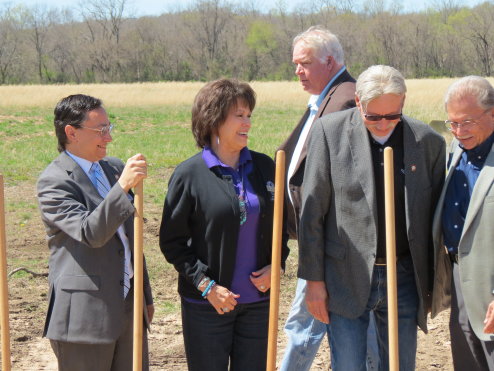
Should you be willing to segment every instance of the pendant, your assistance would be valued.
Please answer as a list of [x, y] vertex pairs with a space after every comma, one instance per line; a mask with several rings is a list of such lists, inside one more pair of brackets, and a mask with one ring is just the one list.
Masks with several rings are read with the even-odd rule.
[[246, 222], [247, 218], [246, 202], [245, 201], [243, 197], [244, 196], [239, 195], [238, 197], [239, 201], [240, 217], [240, 225], [242, 225]]

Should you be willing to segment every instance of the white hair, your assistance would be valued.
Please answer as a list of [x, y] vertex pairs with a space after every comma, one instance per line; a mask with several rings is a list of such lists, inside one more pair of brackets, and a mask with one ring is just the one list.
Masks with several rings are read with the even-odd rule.
[[445, 95], [444, 101], [446, 109], [449, 102], [463, 99], [467, 97], [471, 97], [475, 98], [479, 107], [486, 110], [494, 107], [494, 89], [487, 79], [479, 76], [466, 76], [454, 82], [448, 89]]
[[333, 57], [336, 63], [343, 65], [344, 63], [344, 54], [343, 49], [336, 35], [321, 26], [313, 26], [295, 37], [292, 44], [293, 49], [297, 43], [301, 42], [306, 47], [312, 51], [314, 56], [319, 59], [322, 63], [326, 63], [327, 59], [329, 56]]
[[366, 107], [370, 101], [386, 94], [405, 95], [406, 91], [407, 91], [404, 78], [398, 70], [392, 67], [384, 65], [374, 65], [362, 72], [358, 78], [356, 84], [356, 93], [362, 105]]

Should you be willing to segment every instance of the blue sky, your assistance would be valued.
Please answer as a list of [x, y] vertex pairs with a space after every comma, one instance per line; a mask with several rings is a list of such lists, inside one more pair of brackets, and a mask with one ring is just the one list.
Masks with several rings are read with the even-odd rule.
[[[142, 15], [157, 15], [172, 10], [177, 10], [177, 6], [186, 6], [195, 2], [194, 0], [128, 0], [129, 8], [133, 9], [132, 14], [137, 16]], [[286, 6], [286, 10], [290, 11], [301, 6], [307, 6], [311, 1], [295, 0], [233, 0], [232, 3], [246, 3], [244, 2], [254, 3], [258, 9], [264, 8], [266, 10], [277, 8], [282, 1]], [[64, 7], [75, 8], [81, 0], [0, 0], [0, 5], [9, 4], [23, 4], [30, 7], [37, 4], [43, 4], [49, 7], [63, 8]], [[404, 11], [421, 10], [431, 6], [444, 0], [384, 0], [386, 4], [398, 1], [402, 3]], [[481, 0], [455, 0], [460, 4], [472, 6], [481, 2]], [[356, 2], [361, 3], [361, 1]]]

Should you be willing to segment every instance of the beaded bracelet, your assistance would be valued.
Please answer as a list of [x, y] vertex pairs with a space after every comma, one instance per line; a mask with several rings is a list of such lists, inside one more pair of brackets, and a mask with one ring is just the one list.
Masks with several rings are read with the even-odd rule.
[[215, 282], [214, 280], [211, 280], [205, 290], [203, 291], [202, 296], [205, 300], [212, 287], [214, 286]]
[[210, 278], [206, 276], [204, 276], [201, 280], [197, 286], [198, 289], [204, 285], [205, 283], [206, 285], [206, 282], [210, 281]]

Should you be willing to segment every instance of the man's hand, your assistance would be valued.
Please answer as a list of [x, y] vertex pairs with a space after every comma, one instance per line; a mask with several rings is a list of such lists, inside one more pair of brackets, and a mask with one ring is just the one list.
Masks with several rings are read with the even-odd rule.
[[118, 182], [124, 191], [127, 192], [136, 185], [142, 180], [147, 177], [147, 165], [145, 157], [141, 154], [136, 154], [127, 160], [126, 164], [120, 177]]
[[154, 316], [155, 309], [153, 304], [150, 304], [146, 306], [147, 311], [148, 315], [149, 325], [152, 321]]
[[488, 308], [484, 322], [484, 327], [483, 332], [487, 334], [491, 334], [494, 333], [494, 301], [493, 301], [489, 304]]
[[328, 306], [329, 298], [324, 281], [307, 281], [306, 303], [308, 310], [313, 316], [316, 319], [324, 323], [329, 324], [329, 315]]

